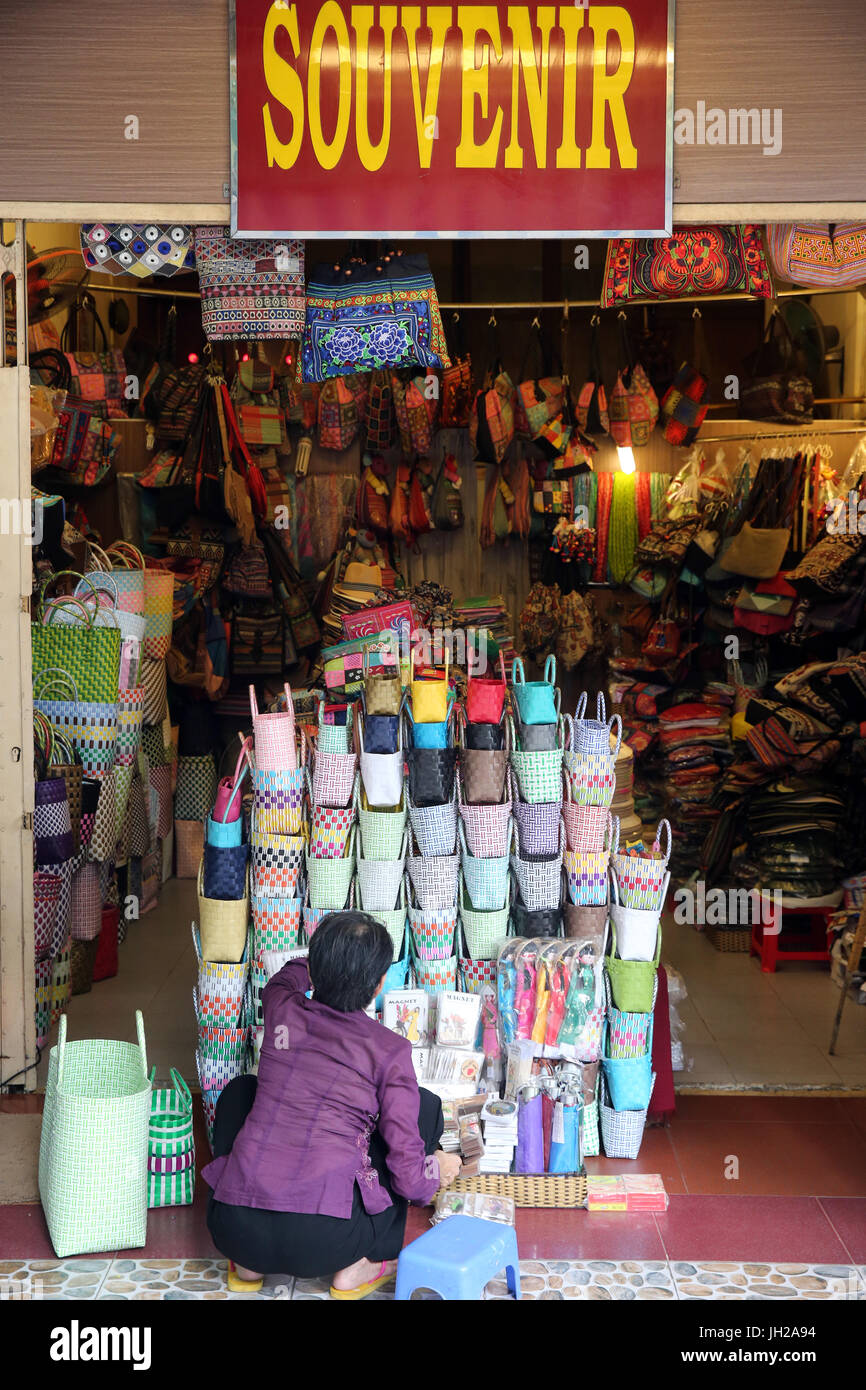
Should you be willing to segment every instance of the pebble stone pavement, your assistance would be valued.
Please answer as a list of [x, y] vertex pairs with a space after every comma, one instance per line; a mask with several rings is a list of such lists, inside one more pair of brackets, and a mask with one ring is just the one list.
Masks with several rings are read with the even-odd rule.
[[[663, 1261], [582, 1261], [533, 1260], [520, 1262], [523, 1300], [790, 1300], [866, 1300], [866, 1267], [838, 1265]], [[216, 1259], [129, 1259], [105, 1257], [58, 1260], [0, 1260], [0, 1297], [60, 1300], [240, 1300], [261, 1299], [328, 1300], [328, 1280], [305, 1280], [279, 1275], [268, 1276], [259, 1294], [228, 1294], [225, 1285], [225, 1261]], [[504, 1279], [491, 1281], [484, 1291], [484, 1299], [510, 1298]], [[393, 1300], [393, 1284], [370, 1296], [371, 1301]]]

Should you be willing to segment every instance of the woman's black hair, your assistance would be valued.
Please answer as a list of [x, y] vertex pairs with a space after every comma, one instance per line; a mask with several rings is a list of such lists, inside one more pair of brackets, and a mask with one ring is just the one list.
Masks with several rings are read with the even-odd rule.
[[391, 939], [385, 927], [370, 915], [355, 911], [343, 911], [325, 915], [310, 940], [308, 967], [316, 1001], [342, 1012], [351, 1012], [367, 1008], [375, 996], [379, 982], [394, 959]]

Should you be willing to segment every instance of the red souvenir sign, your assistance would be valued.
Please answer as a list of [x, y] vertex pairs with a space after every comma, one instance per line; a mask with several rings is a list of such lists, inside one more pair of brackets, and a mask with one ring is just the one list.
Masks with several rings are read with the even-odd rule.
[[343, 0], [235, 0], [232, 9], [232, 231], [239, 236], [348, 237], [483, 237], [658, 236], [670, 231], [672, 171], [673, 0], [628, 0], [622, 4], [575, 3], [556, 5], [351, 4]]

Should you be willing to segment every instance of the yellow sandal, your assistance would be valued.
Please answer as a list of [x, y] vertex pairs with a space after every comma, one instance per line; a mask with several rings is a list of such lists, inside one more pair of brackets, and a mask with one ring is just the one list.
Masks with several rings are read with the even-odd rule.
[[375, 1278], [349, 1290], [339, 1290], [331, 1286], [329, 1292], [332, 1299], [347, 1301], [353, 1301], [362, 1299], [374, 1292], [387, 1283], [395, 1279], [396, 1271], [386, 1274], [382, 1272], [389, 1261], [382, 1261], [380, 1268], [380, 1274]]
[[243, 1280], [237, 1275], [235, 1263], [229, 1260], [227, 1270], [227, 1287], [229, 1292], [246, 1293], [252, 1293], [260, 1291], [263, 1286], [263, 1277], [256, 1280]]

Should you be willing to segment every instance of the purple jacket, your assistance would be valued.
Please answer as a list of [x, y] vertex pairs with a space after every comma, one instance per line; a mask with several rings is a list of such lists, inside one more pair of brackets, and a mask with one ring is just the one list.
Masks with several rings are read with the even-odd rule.
[[361, 1011], [344, 1014], [305, 996], [310, 984], [306, 960], [289, 961], [269, 982], [262, 993], [265, 1025], [255, 1102], [228, 1156], [214, 1159], [202, 1172], [218, 1200], [225, 1204], [349, 1218], [357, 1180], [367, 1213], [380, 1213], [392, 1204], [369, 1159], [368, 1146], [373, 1127], [379, 1128], [387, 1149], [387, 1163], [395, 1193], [419, 1204], [430, 1202], [440, 1186], [437, 1160], [426, 1156], [418, 1128], [419, 1090], [411, 1060], [411, 1045]]

